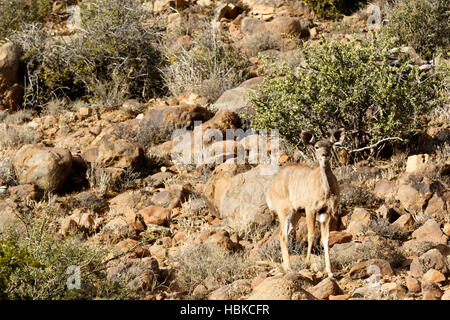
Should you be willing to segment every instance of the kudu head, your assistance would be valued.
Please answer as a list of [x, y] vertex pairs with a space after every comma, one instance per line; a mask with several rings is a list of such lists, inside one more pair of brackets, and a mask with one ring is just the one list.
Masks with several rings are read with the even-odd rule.
[[304, 131], [301, 133], [301, 137], [305, 145], [309, 145], [313, 146], [315, 153], [316, 157], [320, 164], [327, 164], [331, 157], [331, 148], [336, 145], [341, 145], [345, 137], [345, 133], [344, 129], [339, 129], [332, 132], [331, 136], [327, 139], [323, 139], [316, 142], [313, 134], [309, 131]]

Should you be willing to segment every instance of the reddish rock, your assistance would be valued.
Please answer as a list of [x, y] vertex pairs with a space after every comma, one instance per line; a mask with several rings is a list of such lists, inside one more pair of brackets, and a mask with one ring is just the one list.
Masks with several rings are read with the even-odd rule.
[[331, 278], [327, 278], [323, 280], [320, 283], [313, 287], [306, 290], [310, 293], [315, 297], [322, 300], [327, 298], [332, 295], [337, 295], [342, 294], [342, 291], [335, 280]]
[[162, 207], [152, 205], [142, 209], [138, 212], [142, 217], [146, 225], [147, 224], [154, 224], [162, 226], [167, 224], [168, 219], [170, 216], [170, 210], [167, 209]]
[[408, 276], [406, 280], [406, 286], [410, 292], [416, 293], [420, 292], [421, 288], [421, 284], [416, 278]]
[[331, 247], [335, 244], [340, 244], [349, 242], [352, 240], [352, 236], [350, 233], [339, 231], [331, 231], [330, 233], [329, 242], [329, 246]]

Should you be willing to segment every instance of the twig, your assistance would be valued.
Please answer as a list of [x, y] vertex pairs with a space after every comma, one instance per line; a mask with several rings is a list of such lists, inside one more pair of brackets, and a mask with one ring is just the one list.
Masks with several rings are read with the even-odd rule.
[[369, 149], [373, 148], [384, 142], [389, 141], [396, 140], [403, 141], [403, 139], [398, 137], [387, 137], [389, 138], [385, 138], [377, 142], [376, 143], [369, 146], [357, 149], [351, 150], [349, 150], [350, 153], [354, 153], [363, 151]]
[[[141, 241], [128, 250], [124, 252], [118, 254], [102, 262], [98, 265], [97, 265], [95, 269], [91, 270], [88, 274], [93, 274], [91, 273], [97, 272], [104, 269], [105, 268], [98, 268], [101, 266], [106, 266], [107, 263], [113, 260], [120, 258], [125, 255], [129, 253], [134, 251], [137, 247], [141, 246], [147, 243], [147, 241]], [[83, 267], [89, 265], [87, 264], [83, 264]]]

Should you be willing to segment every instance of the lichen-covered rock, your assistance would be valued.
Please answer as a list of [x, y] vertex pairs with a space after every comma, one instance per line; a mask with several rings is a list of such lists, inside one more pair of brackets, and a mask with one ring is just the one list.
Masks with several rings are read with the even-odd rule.
[[55, 191], [60, 189], [63, 185], [69, 174], [72, 167], [72, 156], [69, 150], [60, 148], [56, 148], [46, 147], [40, 144], [36, 145], [25, 145], [15, 154], [13, 161], [13, 165], [15, 173], [21, 184], [33, 184], [43, 190], [50, 191]]
[[0, 47], [0, 110], [5, 110], [15, 111], [22, 102], [23, 92], [24, 89], [20, 79], [20, 59], [22, 52], [18, 46], [9, 42], [1, 46]]

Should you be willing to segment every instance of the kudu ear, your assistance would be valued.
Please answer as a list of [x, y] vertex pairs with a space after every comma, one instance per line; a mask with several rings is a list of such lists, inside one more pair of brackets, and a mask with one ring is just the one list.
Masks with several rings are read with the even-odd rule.
[[330, 138], [331, 143], [335, 145], [341, 145], [343, 141], [345, 138], [345, 131], [342, 127], [341, 129], [335, 130], [332, 134]]
[[312, 144], [316, 141], [315, 140], [313, 133], [309, 131], [302, 131], [301, 136], [302, 140], [305, 145]]

